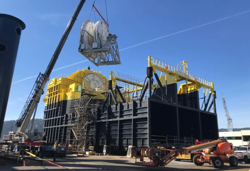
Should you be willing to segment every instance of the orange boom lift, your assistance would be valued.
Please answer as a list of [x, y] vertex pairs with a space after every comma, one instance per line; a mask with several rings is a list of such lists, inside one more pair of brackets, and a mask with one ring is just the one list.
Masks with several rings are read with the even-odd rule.
[[[201, 154], [195, 155], [193, 159], [194, 164], [198, 166], [202, 166], [204, 163], [208, 163], [212, 165], [216, 168], [220, 168], [224, 166], [224, 163], [229, 163], [231, 167], [235, 167], [238, 166], [238, 162], [237, 157], [233, 156], [234, 152], [233, 145], [232, 143], [229, 143], [224, 140], [215, 140], [213, 141], [196, 145], [188, 147], [184, 147], [183, 149], [167, 149], [158, 147], [158, 148], [153, 147], [147, 148], [137, 148], [135, 160], [135, 164], [139, 165], [150, 166], [165, 166], [175, 159], [178, 155], [183, 154], [194, 152], [199, 150], [203, 150], [205, 151]], [[137, 152], [141, 150], [140, 162], [137, 162]], [[144, 160], [144, 156], [148, 157], [150, 161], [146, 161]], [[142, 153], [145, 151], [145, 154]]]

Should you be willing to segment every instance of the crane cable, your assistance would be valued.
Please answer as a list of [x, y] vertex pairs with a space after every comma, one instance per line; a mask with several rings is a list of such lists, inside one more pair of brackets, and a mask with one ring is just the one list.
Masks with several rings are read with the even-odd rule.
[[90, 13], [88, 19], [90, 19], [93, 9], [93, 6], [95, 2], [95, 0], [94, 0]]
[[[107, 26], [109, 27], [108, 20], [108, 14], [107, 5], [107, 1], [105, 0], [106, 15], [107, 20], [107, 22], [98, 10], [94, 4], [95, 4], [95, 2], [94, 0], [89, 16], [89, 20], [90, 18], [94, 7], [95, 10], [99, 15]], [[95, 12], [94, 14], [95, 19], [96, 21]]]
[[92, 7], [88, 18], [90, 19], [93, 9], [93, 5]]
[[107, 1], [105, 0], [106, 12], [107, 24], [108, 22], [108, 14], [107, 5]]

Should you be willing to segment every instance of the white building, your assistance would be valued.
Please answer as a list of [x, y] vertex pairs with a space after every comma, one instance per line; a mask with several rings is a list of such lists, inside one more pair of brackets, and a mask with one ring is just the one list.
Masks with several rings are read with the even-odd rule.
[[250, 130], [240, 130], [242, 131], [226, 132], [219, 132], [219, 136], [220, 138], [224, 138], [228, 140], [226, 141], [233, 143], [233, 146], [250, 146]]

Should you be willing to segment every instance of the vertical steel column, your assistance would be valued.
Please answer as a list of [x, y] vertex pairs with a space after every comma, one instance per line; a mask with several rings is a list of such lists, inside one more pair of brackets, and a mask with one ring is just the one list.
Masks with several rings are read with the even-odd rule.
[[[216, 99], [215, 101], [216, 97], [216, 91], [214, 91], [213, 96], [214, 112], [215, 116], [216, 116], [217, 123], [216, 124], [216, 129], [218, 130], [218, 120], [217, 114], [216, 103]], [[218, 131], [217, 132], [217, 136], [219, 139], [219, 131]]]
[[[173, 95], [175, 96], [175, 101], [174, 102], [176, 105], [176, 109], [177, 123], [177, 132], [178, 144], [180, 140], [180, 121], [179, 110], [178, 97], [177, 90], [177, 86], [174, 87], [174, 92], [177, 92]], [[167, 84], [166, 87], [167, 89]]]
[[148, 130], [147, 128], [148, 132], [147, 130], [148, 136], [147, 134], [148, 138], [148, 147], [152, 146], [151, 145], [151, 113], [152, 115], [151, 108], [151, 103], [152, 103], [150, 99], [148, 99], [147, 102], [148, 107], [147, 112], [147, 116], [148, 114], [147, 119], [147, 124]]
[[131, 131], [131, 145], [134, 146], [134, 119], [132, 115]]
[[151, 67], [147, 67], [147, 75], [148, 79], [149, 93], [149, 99], [151, 97], [152, 83], [153, 72], [153, 68]]
[[121, 140], [120, 132], [120, 128], [121, 128], [120, 124], [120, 120], [118, 120], [118, 136], [117, 134], [118, 138], [118, 147], [120, 151], [121, 145], [121, 141], [120, 138]]
[[18, 49], [21, 33], [24, 28], [25, 30], [25, 24], [19, 19], [15, 17], [8, 15], [4, 14], [0, 14], [0, 88], [1, 92], [0, 97], [0, 135], [1, 137], [2, 128], [5, 116], [6, 109], [12, 80]]
[[105, 145], [110, 145], [110, 134], [109, 123], [107, 120], [106, 125], [106, 138]]
[[216, 91], [214, 91], [213, 98], [214, 109], [214, 113], [217, 114], [216, 105], [216, 100], [215, 102], [216, 96]]
[[178, 105], [176, 105], [176, 109], [177, 123], [177, 134], [178, 142], [179, 144], [180, 134], [180, 130], [179, 117], [179, 109]]
[[[111, 107], [112, 103], [112, 92], [111, 94], [112, 90], [112, 85], [111, 83], [111, 88], [109, 88], [109, 93], [108, 91], [109, 95], [109, 107]], [[109, 83], [110, 83], [110, 82], [109, 81]], [[110, 86], [110, 85], [109, 84], [109, 86]]]
[[201, 118], [201, 114], [199, 110], [199, 122], [200, 136], [200, 140], [202, 140], [202, 127]]

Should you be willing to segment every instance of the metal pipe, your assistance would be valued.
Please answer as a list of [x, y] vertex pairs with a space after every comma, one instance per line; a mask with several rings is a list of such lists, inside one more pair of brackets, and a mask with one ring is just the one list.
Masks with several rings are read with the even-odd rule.
[[0, 91], [1, 89], [0, 98], [0, 137], [1, 135], [2, 129], [5, 116], [6, 109], [10, 91], [16, 60], [17, 53], [22, 30], [24, 30], [25, 26], [24, 22], [17, 18], [9, 15], [4, 14], [0, 14]]

